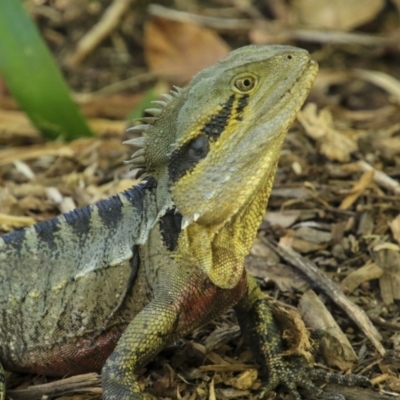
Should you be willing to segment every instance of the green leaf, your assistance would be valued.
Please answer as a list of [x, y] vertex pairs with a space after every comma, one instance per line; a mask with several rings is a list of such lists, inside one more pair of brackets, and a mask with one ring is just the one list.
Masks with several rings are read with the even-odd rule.
[[0, 72], [9, 90], [21, 107], [27, 114], [35, 126], [48, 138], [56, 138], [61, 137], [66, 140], [70, 140], [84, 136], [91, 136], [92, 134], [85, 120], [70, 95], [69, 90], [53, 58], [46, 46], [33, 22], [23, 7], [21, 0], [0, 0]]

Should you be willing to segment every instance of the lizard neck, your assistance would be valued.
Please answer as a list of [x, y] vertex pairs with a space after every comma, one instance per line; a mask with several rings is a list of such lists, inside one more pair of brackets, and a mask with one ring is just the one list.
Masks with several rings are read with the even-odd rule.
[[272, 188], [277, 162], [274, 160], [266, 175], [262, 177], [257, 188], [241, 206], [237, 212], [228, 219], [218, 225], [207, 225], [194, 222], [180, 233], [176, 252], [174, 257], [179, 259], [181, 263], [188, 263], [201, 269], [218, 288], [231, 289], [237, 285], [243, 275], [244, 263], [244, 258], [249, 252], [264, 214], [267, 202]]

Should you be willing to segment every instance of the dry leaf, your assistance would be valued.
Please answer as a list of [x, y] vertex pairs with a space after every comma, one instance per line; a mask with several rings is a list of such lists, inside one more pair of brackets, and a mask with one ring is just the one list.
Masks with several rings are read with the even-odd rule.
[[388, 379], [388, 385], [390, 389], [391, 390], [395, 392], [400, 393], [400, 379], [395, 376], [390, 375]]
[[205, 344], [205, 349], [207, 353], [210, 353], [212, 350], [220, 348], [223, 345], [227, 343], [231, 340], [239, 338], [241, 334], [240, 329], [237, 325], [232, 327], [224, 327], [215, 329], [207, 338]]
[[279, 256], [277, 256], [275, 252], [265, 245], [261, 239], [257, 238], [253, 241], [253, 245], [251, 249], [250, 254], [254, 256], [263, 258], [266, 263], [267, 266], [272, 265], [276, 265], [279, 261]]
[[381, 267], [383, 271], [383, 275], [379, 279], [381, 295], [385, 304], [393, 304], [395, 300], [400, 300], [400, 250], [397, 245], [390, 243], [383, 243], [373, 248], [376, 260], [376, 264]]
[[242, 390], [246, 390], [250, 389], [256, 380], [258, 376], [257, 370], [255, 369], [250, 369], [248, 370], [243, 372], [236, 377], [228, 379], [224, 382], [225, 384], [230, 385], [237, 389]]
[[374, 19], [385, 4], [384, 0], [359, 0], [355, 1], [341, 0], [295, 0], [293, 3], [295, 13], [296, 13], [300, 23], [311, 26], [315, 28], [342, 30], [351, 30], [356, 27], [364, 24]]
[[[307, 135], [317, 141], [321, 154], [324, 154], [328, 159], [343, 162], [348, 162], [350, 159], [350, 155], [358, 149], [355, 139], [335, 129], [333, 125], [332, 115], [328, 109], [322, 109], [318, 115], [316, 103], [308, 103], [298, 115], [298, 119], [304, 128]], [[348, 130], [349, 135], [355, 133], [355, 131]]]
[[328, 245], [332, 238], [331, 233], [318, 230], [303, 226], [298, 229], [294, 230], [287, 229], [285, 237], [281, 237], [281, 240], [285, 240], [285, 238], [290, 238], [290, 246], [300, 253], [308, 253], [327, 248]]
[[[0, 144], [12, 141], [16, 143], [26, 140], [33, 141], [41, 141], [42, 139], [39, 132], [28, 119], [25, 113], [18, 111], [0, 110]], [[127, 115], [136, 103], [126, 101], [122, 107], [122, 100], [116, 105], [114, 105], [114, 109], [118, 109], [121, 120], [114, 120], [99, 118], [88, 118], [87, 120], [91, 129], [95, 134], [122, 135], [127, 126], [127, 121], [121, 119]], [[92, 107], [89, 109], [91, 105], [87, 104], [88, 108], [86, 114], [87, 115], [95, 111], [99, 114], [107, 114], [105, 110], [109, 110], [108, 115], [115, 118], [116, 112], [104, 99], [102, 107], [98, 104], [96, 110]]]
[[330, 313], [326, 308], [314, 291], [310, 290], [302, 295], [299, 304], [299, 310], [306, 324], [314, 330], [322, 330], [325, 334], [320, 344], [322, 354], [330, 366], [335, 366], [342, 370], [350, 369], [357, 360], [357, 357], [350, 343]]
[[303, 292], [309, 289], [309, 284], [301, 273], [297, 271], [290, 266], [279, 262], [279, 258], [275, 253], [271, 252], [272, 259], [261, 257], [257, 257], [250, 255], [246, 257], [245, 262], [246, 269], [249, 274], [257, 278], [262, 279], [266, 282], [273, 281], [282, 292], [289, 292], [294, 291]]
[[340, 204], [339, 209], [345, 210], [351, 207], [352, 204], [362, 195], [372, 182], [374, 175], [374, 171], [366, 171], [361, 177], [358, 182], [354, 185], [347, 197], [343, 199], [342, 203]]
[[0, 213], [0, 226], [1, 230], [7, 231], [20, 228], [24, 228], [32, 225], [36, 222], [34, 218], [26, 216], [16, 216], [8, 215]]
[[397, 194], [400, 194], [400, 185], [398, 181], [392, 178], [382, 171], [376, 169], [369, 164], [363, 160], [361, 160], [357, 162], [357, 163], [359, 167], [362, 171], [367, 171], [371, 170], [374, 171], [374, 182], [383, 187]]
[[143, 101], [144, 93], [142, 92], [132, 94], [124, 92], [128, 89], [140, 87], [147, 82], [155, 78], [150, 75], [145, 73], [141, 75], [135, 75], [136, 82], [126, 81], [121, 81], [98, 91], [93, 93], [73, 93], [73, 98], [77, 103], [83, 115], [88, 118], [90, 123], [90, 118], [104, 118], [114, 120], [126, 120], [127, 116]]
[[220, 389], [219, 392], [222, 395], [221, 398], [226, 399], [246, 398], [250, 398], [249, 395], [250, 394], [248, 390], [241, 390], [233, 388], [228, 388], [226, 389]]
[[368, 263], [354, 271], [349, 274], [341, 283], [342, 289], [348, 293], [352, 293], [355, 289], [363, 283], [373, 279], [377, 279], [381, 277], [383, 273], [383, 269], [374, 263], [369, 261]]
[[[396, 156], [400, 154], [400, 139], [397, 135], [396, 137], [383, 137], [373, 138], [372, 143], [373, 148], [377, 151], [382, 154], [383, 157], [389, 160]], [[399, 100], [400, 103], [400, 97]], [[399, 129], [400, 131], [400, 126]]]
[[9, 140], [8, 136], [19, 136], [26, 139], [39, 140], [40, 135], [37, 129], [35, 128], [26, 115], [26, 114], [20, 111], [2, 110], [0, 108], [0, 143], [5, 143]]
[[376, 85], [389, 93], [393, 96], [397, 103], [400, 103], [400, 81], [393, 77], [383, 72], [378, 71], [358, 69], [354, 71], [354, 76], [359, 79], [363, 79], [367, 81]]
[[394, 239], [400, 244], [400, 213], [398, 216], [389, 223]]
[[297, 221], [300, 216], [301, 212], [300, 210], [284, 210], [282, 211], [268, 211], [265, 216], [264, 219], [272, 225], [278, 225], [284, 228], [286, 228], [292, 225]]
[[385, 243], [380, 243], [374, 246], [373, 249], [374, 252], [379, 252], [385, 250], [396, 251], [400, 252], [400, 247], [394, 243], [388, 242], [383, 242]]
[[311, 342], [309, 337], [309, 333], [303, 321], [298, 312], [286, 306], [285, 307], [280, 305], [275, 302], [270, 302], [269, 304], [273, 315], [280, 329], [283, 333], [283, 337], [287, 345], [287, 350], [283, 353], [286, 355], [300, 355], [305, 357], [308, 361], [312, 360], [311, 347]]
[[194, 75], [199, 71], [209, 66], [226, 57], [230, 50], [228, 46], [215, 32], [197, 25], [173, 21], [161, 18], [153, 17], [145, 26], [145, 55], [147, 63], [152, 71], [160, 73], [179, 84], [185, 83]]
[[326, 243], [331, 241], [332, 240], [332, 236], [331, 232], [329, 232], [317, 229], [314, 229], [310, 227], [306, 226], [301, 226], [293, 231], [295, 236], [296, 237], [301, 239], [307, 241], [318, 244]]
[[214, 382], [214, 378], [213, 378], [210, 383], [209, 390], [209, 400], [216, 400], [215, 389]]

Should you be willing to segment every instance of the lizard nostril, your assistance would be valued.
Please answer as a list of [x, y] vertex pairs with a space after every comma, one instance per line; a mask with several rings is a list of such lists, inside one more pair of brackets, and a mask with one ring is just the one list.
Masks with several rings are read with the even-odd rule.
[[288, 56], [287, 54], [287, 59], [291, 60], [293, 57], [290, 53]]

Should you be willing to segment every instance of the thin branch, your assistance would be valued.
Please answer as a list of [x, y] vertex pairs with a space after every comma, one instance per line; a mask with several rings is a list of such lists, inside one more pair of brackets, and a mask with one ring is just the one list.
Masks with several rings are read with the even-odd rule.
[[385, 355], [385, 350], [380, 342], [382, 340], [381, 336], [372, 323], [364, 311], [358, 306], [346, 297], [339, 286], [331, 280], [311, 261], [305, 258], [290, 247], [281, 243], [277, 246], [268, 241], [264, 241], [268, 246], [276, 252], [287, 262], [302, 271], [313, 283], [317, 287], [322, 290], [341, 308], [342, 308], [372, 343], [379, 353], [383, 356]]
[[99, 22], [95, 25], [82, 37], [77, 46], [75, 53], [66, 58], [64, 64], [70, 67], [75, 67], [81, 63], [90, 53], [94, 51], [101, 42], [112, 33], [113, 30], [117, 27], [121, 20], [128, 10], [131, 5], [132, 0], [114, 0], [112, 4], [107, 8]]
[[15, 390], [8, 390], [7, 392], [8, 396], [14, 400], [39, 400], [46, 396], [65, 396], [74, 393], [92, 393], [101, 394], [103, 390], [99, 387], [101, 381], [100, 376], [96, 373], [88, 373], [90, 374], [79, 375], [44, 384], [37, 385], [33, 385], [25, 389]]
[[154, 16], [179, 22], [194, 23], [219, 31], [247, 31], [255, 29], [265, 30], [271, 37], [271, 41], [276, 41], [299, 40], [308, 42], [362, 45], [369, 46], [381, 46], [396, 45], [396, 38], [392, 37], [367, 34], [335, 31], [297, 29], [290, 29], [282, 28], [279, 24], [265, 20], [259, 19], [237, 19], [212, 17], [199, 15], [171, 9], [157, 4], [151, 4], [148, 8], [149, 14]]

